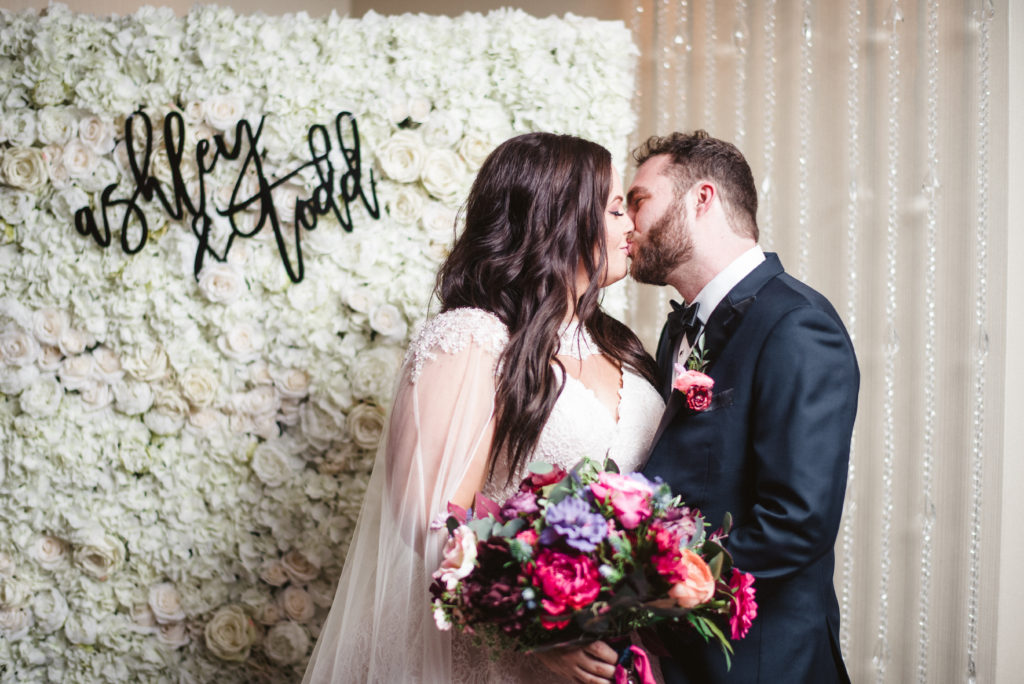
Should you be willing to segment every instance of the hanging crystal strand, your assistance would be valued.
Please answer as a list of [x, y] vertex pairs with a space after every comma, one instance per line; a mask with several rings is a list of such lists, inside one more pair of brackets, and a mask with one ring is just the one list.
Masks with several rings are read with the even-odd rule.
[[735, 144], [740, 150], [744, 150], [746, 134], [746, 111], [747, 61], [749, 34], [749, 30], [747, 17], [748, 7], [746, 0], [737, 0], [735, 7], [736, 15], [733, 39], [737, 57], [735, 87], [735, 98], [734, 109], [736, 118], [735, 125]]
[[705, 0], [706, 24], [705, 34], [707, 38], [707, 42], [704, 51], [705, 62], [704, 89], [703, 95], [704, 101], [703, 119], [700, 127], [712, 131], [713, 136], [715, 117], [716, 93], [716, 48], [717, 42], [716, 19], [716, 0]]
[[656, 0], [657, 4], [655, 15], [656, 28], [656, 55], [655, 66], [657, 73], [657, 96], [658, 116], [657, 120], [658, 134], [663, 135], [669, 132], [673, 118], [676, 96], [673, 87], [672, 70], [674, 65], [673, 48], [672, 24], [669, 18], [670, 0]]
[[675, 48], [676, 94], [676, 117], [674, 130], [683, 131], [688, 130], [690, 126], [688, 114], [688, 91], [691, 86], [687, 81], [689, 58], [692, 48], [692, 40], [689, 34], [689, 5], [687, 0], [682, 0], [677, 7], [675, 35], [673, 41]]
[[971, 508], [969, 553], [967, 671], [968, 683], [973, 684], [976, 680], [977, 635], [981, 558], [983, 473], [986, 363], [988, 352], [988, 334], [986, 324], [987, 286], [987, 253], [989, 196], [990, 58], [990, 26], [995, 10], [991, 0], [982, 0], [981, 7], [975, 12], [979, 26], [978, 67], [979, 71], [978, 86], [979, 99], [978, 110], [977, 194], [976, 263], [977, 286], [975, 305], [975, 319], [978, 337], [973, 369], [975, 380], [974, 387], [971, 468]]
[[[850, 182], [847, 206], [846, 246], [848, 266], [847, 285], [847, 324], [851, 340], [856, 341], [857, 326], [858, 284], [857, 256], [858, 252], [859, 208], [859, 190], [858, 185], [861, 174], [861, 159], [860, 142], [861, 130], [860, 115], [862, 82], [860, 57], [862, 0], [850, 0], [847, 30], [848, 68], [847, 79], [847, 102]], [[842, 558], [840, 600], [840, 647], [845, 654], [850, 652], [850, 632], [849, 628], [854, 570], [856, 500], [856, 435], [851, 440], [851, 446], [847, 485], [847, 509], [843, 517], [841, 546], [843, 551]]]
[[764, 54], [765, 72], [765, 108], [763, 118], [763, 136], [764, 140], [763, 161], [763, 176], [760, 189], [760, 214], [759, 225], [762, 243], [769, 251], [773, 246], [773, 220], [774, 198], [773, 177], [775, 169], [775, 121], [777, 109], [777, 73], [776, 36], [777, 0], [766, 0], [765, 5]]
[[811, 9], [811, 0], [803, 0], [803, 13], [802, 36], [800, 47], [800, 70], [799, 117], [798, 198], [799, 247], [797, 277], [801, 280], [808, 280], [810, 231], [809, 224], [809, 211], [810, 193], [808, 189], [809, 181], [808, 177], [811, 133], [810, 112], [811, 107], [812, 67], [811, 51], [813, 36]]
[[[636, 149], [640, 142], [641, 130], [644, 123], [643, 77], [642, 48], [641, 57], [637, 59], [634, 82], [633, 99], [633, 109], [637, 117], [637, 123], [630, 137], [627, 153], [626, 167], [621, 170], [624, 175], [630, 167], [632, 150]], [[634, 7], [629, 22], [633, 40], [637, 46], [641, 46], [641, 23], [644, 16], [644, 0], [639, 0]], [[628, 301], [632, 304], [637, 302], [640, 293], [637, 285], [631, 277], [626, 284]], [[633, 313], [634, 306], [629, 306], [626, 312], [626, 323], [635, 329], [639, 328], [641, 323]], [[665, 310], [662, 306], [664, 297], [659, 294], [658, 298], [659, 302], [658, 312]]]
[[926, 228], [925, 310], [926, 314], [925, 348], [924, 425], [921, 477], [924, 503], [918, 600], [918, 648], [917, 681], [921, 684], [928, 684], [929, 623], [932, 571], [934, 556], [933, 535], [936, 512], [933, 477], [936, 406], [936, 299], [938, 182], [938, 138], [939, 134], [938, 111], [939, 52], [938, 33], [938, 0], [929, 0], [927, 8], [927, 172], [922, 188], [927, 201]]
[[[672, 78], [674, 36], [672, 31], [673, 25], [669, 18], [670, 0], [654, 0], [657, 4], [655, 11], [656, 56], [655, 61], [655, 69], [657, 74], [658, 104], [657, 135], [665, 135], [671, 131], [676, 94], [672, 86], [674, 82]], [[658, 289], [658, 299], [659, 311], [669, 311], [669, 300], [674, 293], [670, 288], [662, 287]]]
[[895, 458], [896, 360], [899, 344], [896, 322], [897, 296], [897, 243], [899, 223], [898, 210], [899, 185], [900, 111], [900, 31], [903, 18], [899, 0], [894, 0], [890, 8], [888, 27], [890, 31], [888, 50], [888, 91], [887, 194], [888, 198], [886, 240], [887, 250], [886, 303], [885, 310], [888, 339], [885, 352], [884, 374], [885, 380], [882, 475], [882, 517], [879, 554], [881, 559], [879, 600], [878, 641], [874, 658], [877, 682], [884, 682], [889, 656], [888, 622], [891, 570], [891, 556], [894, 464]]

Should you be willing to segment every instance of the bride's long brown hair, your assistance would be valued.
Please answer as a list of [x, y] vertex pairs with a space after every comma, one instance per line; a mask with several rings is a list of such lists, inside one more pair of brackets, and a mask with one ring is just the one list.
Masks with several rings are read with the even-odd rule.
[[[492, 475], [499, 459], [506, 459], [510, 479], [535, 447], [565, 381], [565, 369], [555, 356], [570, 300], [574, 302], [574, 312], [604, 354], [655, 383], [656, 365], [633, 332], [600, 309], [599, 286], [606, 268], [605, 243], [605, 213], [611, 182], [611, 156], [603, 146], [574, 136], [534, 132], [510, 139], [497, 147], [484, 162], [474, 182], [465, 209], [465, 227], [439, 271], [435, 288], [443, 311], [464, 307], [480, 308], [495, 314], [509, 329], [509, 341], [502, 355], [503, 373], [497, 378], [494, 434], [488, 463]], [[581, 260], [590, 279], [584, 293], [574, 293], [577, 269]]]

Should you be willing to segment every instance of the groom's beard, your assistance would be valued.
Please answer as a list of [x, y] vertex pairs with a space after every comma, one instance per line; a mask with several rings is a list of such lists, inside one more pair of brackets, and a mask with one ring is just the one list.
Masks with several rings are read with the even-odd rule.
[[642, 241], [636, 243], [632, 251], [630, 274], [638, 282], [657, 285], [665, 285], [668, 274], [692, 257], [693, 243], [689, 225], [685, 216], [682, 201], [677, 200], [672, 203], [646, 233]]

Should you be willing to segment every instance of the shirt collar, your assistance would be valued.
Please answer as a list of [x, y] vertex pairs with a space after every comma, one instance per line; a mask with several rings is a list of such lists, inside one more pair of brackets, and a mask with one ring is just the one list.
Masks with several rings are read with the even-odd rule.
[[699, 303], [698, 317], [703, 325], [707, 323], [708, 318], [725, 296], [741, 281], [759, 265], [765, 261], [765, 255], [760, 246], [756, 244], [738, 257], [712, 279], [694, 298], [694, 303]]

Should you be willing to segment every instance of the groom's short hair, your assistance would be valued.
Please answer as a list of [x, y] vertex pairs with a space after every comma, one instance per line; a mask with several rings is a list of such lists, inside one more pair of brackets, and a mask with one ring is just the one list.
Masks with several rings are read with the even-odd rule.
[[700, 179], [711, 180], [717, 185], [728, 217], [735, 232], [758, 240], [759, 234], [756, 219], [758, 201], [756, 188], [751, 170], [742, 153], [731, 143], [712, 137], [704, 130], [697, 130], [692, 133], [675, 132], [665, 136], [652, 136], [633, 152], [633, 156], [638, 166], [655, 156], [668, 155], [670, 160], [667, 174], [673, 178], [679, 198]]

